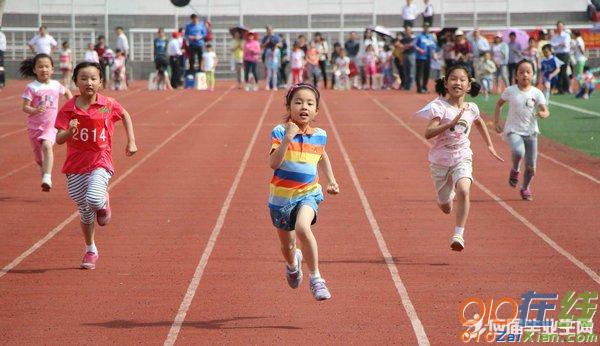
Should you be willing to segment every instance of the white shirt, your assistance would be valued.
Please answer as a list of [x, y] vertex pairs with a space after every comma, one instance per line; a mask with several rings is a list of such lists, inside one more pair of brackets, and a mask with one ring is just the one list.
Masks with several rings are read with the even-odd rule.
[[213, 51], [209, 52], [205, 52], [202, 54], [203, 64], [203, 70], [206, 71], [210, 71], [214, 70], [215, 65], [215, 61], [217, 57], [216, 53]]
[[349, 63], [350, 65], [350, 60], [347, 56], [343, 57], [344, 58], [338, 56], [335, 61], [335, 64], [338, 71], [343, 74], [348, 75], [350, 74]]
[[574, 54], [576, 59], [579, 60], [586, 60], [585, 53], [584, 55], [585, 49], [585, 43], [582, 38], [583, 37], [578, 37], [575, 39], [574, 46]]
[[554, 51], [554, 53], [569, 53], [570, 51], [571, 38], [570, 36], [567, 32], [563, 30], [560, 34], [556, 34], [552, 38], [550, 42]]
[[538, 88], [531, 86], [529, 90], [525, 91], [521, 91], [516, 84], [505, 89], [500, 98], [509, 103], [508, 117], [507, 117], [503, 132], [505, 136], [509, 133], [514, 133], [525, 136], [540, 133], [536, 115], [538, 105], [545, 105], [547, 102], [543, 94]]
[[428, 17], [434, 16], [433, 15], [433, 6], [432, 4], [428, 4], [425, 8], [424, 13], [423, 11], [423, 16]]
[[178, 56], [182, 55], [181, 43], [182, 42], [178, 39], [174, 39], [176, 38], [170, 40], [167, 46], [167, 55], [170, 56]]
[[124, 55], [128, 55], [129, 51], [129, 46], [127, 37], [124, 33], [120, 35], [119, 35], [117, 39], [116, 48], [120, 50], [126, 54]]
[[295, 51], [292, 51], [291, 56], [291, 68], [298, 69], [299, 69], [303, 68], [304, 64], [304, 59], [305, 55], [303, 51], [299, 49]]
[[402, 16], [404, 20], [415, 20], [418, 14], [418, 12], [416, 6], [413, 4], [409, 5], [405, 5], [402, 10]]
[[4, 33], [0, 31], [0, 51], [6, 51], [7, 45], [6, 37], [5, 37]]
[[45, 36], [35, 35], [27, 44], [33, 46], [34, 50], [37, 55], [42, 53], [50, 55], [52, 51], [52, 47], [57, 47], [57, 42], [51, 35], [47, 34]]
[[99, 58], [98, 53], [94, 50], [86, 50], [84, 56], [84, 61], [89, 62], [94, 62], [99, 63]]

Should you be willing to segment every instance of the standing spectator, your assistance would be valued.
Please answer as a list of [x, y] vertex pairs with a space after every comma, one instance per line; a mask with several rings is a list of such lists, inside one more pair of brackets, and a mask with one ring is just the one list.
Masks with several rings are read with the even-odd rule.
[[[247, 39], [244, 45], [244, 60], [245, 86], [245, 90], [248, 91], [251, 89], [254, 91], [258, 91], [258, 84], [257, 65], [259, 58], [261, 54], [260, 45], [256, 39], [254, 33], [250, 32], [247, 36]], [[249, 82], [249, 78], [250, 72], [253, 76], [255, 82], [251, 85]]]
[[182, 84], [183, 86], [184, 71], [189, 67], [189, 63], [190, 49], [187, 41], [185, 38], [185, 30], [183, 27], [179, 27], [178, 30], [178, 39], [180, 42], [180, 46], [182, 51], [182, 55], [180, 57], [180, 66], [182, 70], [181, 78], [182, 80]]
[[266, 27], [266, 35], [262, 38], [261, 43], [262, 54], [261, 59], [264, 65], [266, 57], [265, 55], [267, 47], [268, 48], [272, 48], [274, 46], [279, 44], [279, 36], [275, 35], [272, 26], [270, 26], [270, 25]]
[[415, 78], [415, 69], [416, 61], [414, 44], [415, 38], [413, 34], [411, 26], [405, 26], [405, 34], [401, 41], [403, 45], [403, 49], [404, 61], [403, 65], [404, 67], [404, 71], [403, 90], [410, 90], [413, 82]]
[[350, 63], [350, 59], [346, 55], [344, 49], [340, 47], [340, 49], [334, 63], [334, 74], [336, 74], [335, 82], [334, 88], [340, 90], [350, 90], [350, 77], [349, 79], [350, 69], [349, 67]]
[[116, 29], [117, 38], [116, 49], [121, 51], [122, 55], [127, 59], [129, 55], [130, 49], [127, 36], [126, 35], [123, 28], [123, 27], [118, 26]]
[[427, 25], [432, 26], [433, 24], [434, 11], [433, 6], [430, 2], [429, 0], [424, 0], [425, 8], [422, 14], [423, 18], [423, 26]]
[[315, 88], [318, 88], [318, 84], [321, 77], [320, 69], [319, 64], [319, 53], [314, 42], [310, 41], [306, 56], [308, 80], [313, 79], [313, 84]]
[[89, 44], [88, 42], [88, 47], [84, 54], [84, 61], [94, 63], [99, 63], [99, 58], [98, 54], [94, 48], [94, 45], [91, 41]]
[[[344, 43], [344, 47], [347, 56], [352, 63], [355, 68], [359, 67], [359, 63], [360, 57], [359, 59], [360, 44], [357, 37], [357, 33], [353, 31], [350, 35], [349, 39]], [[354, 77], [353, 87], [358, 87], [357, 77]]]
[[495, 73], [497, 69], [496, 65], [491, 58], [491, 53], [487, 50], [480, 59], [479, 57], [480, 62], [477, 65], [478, 70], [477, 73], [478, 79], [480, 80], [485, 101], [488, 101], [489, 97], [489, 93], [491, 92], [493, 83], [493, 78]]
[[265, 53], [263, 54], [265, 57], [265, 66], [267, 70], [267, 74], [265, 90], [278, 90], [278, 85], [277, 76], [281, 63], [281, 55], [279, 47], [275, 44], [276, 45], [271, 45], [265, 49]]
[[563, 62], [560, 68], [560, 73], [558, 79], [558, 94], [569, 93], [569, 79], [567, 73], [567, 67], [570, 63], [571, 36], [564, 30], [564, 22], [558, 21], [556, 25], [556, 30], [555, 35], [551, 38], [550, 43], [551, 44], [556, 57]]
[[62, 84], [68, 89], [70, 89], [72, 72], [73, 69], [72, 54], [68, 41], [62, 41], [62, 49], [59, 58], [59, 67], [62, 73]]
[[112, 79], [112, 90], [127, 90], [126, 77], [126, 58], [125, 53], [120, 50], [121, 49], [116, 49], [115, 53], [116, 55], [113, 63], [111, 67]]
[[398, 72], [398, 77], [400, 81], [400, 83], [403, 83], [405, 77], [404, 76], [404, 70], [403, 66], [404, 60], [404, 48], [401, 42], [401, 39], [397, 38], [393, 40], [393, 45], [394, 47], [392, 52], [394, 64]]
[[442, 52], [446, 70], [450, 69], [455, 63], [454, 56], [454, 37], [453, 32], [447, 31], [443, 39], [442, 48]]
[[216, 68], [218, 64], [218, 58], [211, 44], [208, 43], [205, 50], [202, 55], [201, 67], [201, 71], [204, 71], [206, 74], [206, 79], [207, 85], [210, 91], [214, 91], [214, 89], [216, 82], [215, 74]]
[[303, 75], [305, 60], [305, 53], [300, 47], [298, 42], [295, 42], [292, 50], [290, 59], [292, 80], [291, 84], [297, 84], [303, 82]]
[[57, 46], [57, 42], [52, 36], [47, 33], [47, 27], [43, 24], [39, 29], [39, 34], [34, 36], [28, 43], [28, 45], [33, 53], [38, 54], [46, 54], [51, 55], [56, 50]]
[[537, 49], [539, 53], [540, 51], [540, 56], [543, 54], [541, 54], [543, 46], [550, 43], [548, 39], [548, 30], [544, 29], [542, 30], [540, 30], [538, 34], [538, 38]]
[[[333, 50], [329, 62], [331, 66], [335, 66], [336, 59], [340, 56], [340, 53], [343, 48], [339, 42], [335, 42], [333, 46]], [[336, 82], [337, 77], [335, 71], [336, 70], [332, 68], [331, 79], [331, 89], [334, 89]]]
[[281, 63], [278, 74], [278, 87], [285, 88], [288, 82], [287, 77], [287, 65], [289, 64], [288, 45], [287, 41], [285, 38], [283, 33], [280, 33], [279, 35]]
[[413, 27], [414, 25], [414, 21], [418, 15], [419, 14], [417, 9], [415, 5], [411, 3], [414, 1], [412, 0], [406, 0], [406, 5], [402, 8], [403, 26], [406, 27]]
[[393, 85], [394, 81], [393, 72], [393, 56], [392, 49], [389, 44], [385, 44], [382, 51], [380, 53], [379, 60], [380, 62], [381, 72], [383, 76], [382, 89], [390, 89]]
[[435, 50], [436, 43], [433, 36], [429, 30], [429, 25], [425, 24], [422, 31], [417, 37], [415, 43], [416, 57], [416, 79], [417, 93], [427, 93], [427, 84], [428, 84], [432, 57], [434, 57], [435, 53], [434, 48]]
[[469, 75], [474, 75], [473, 70], [473, 52], [471, 43], [466, 39], [463, 31], [458, 29], [455, 33], [454, 51], [454, 59], [456, 63], [462, 64], [466, 66], [469, 72]]
[[533, 68], [533, 73], [532, 82], [534, 86], [537, 85], [537, 74], [539, 70], [539, 66], [538, 62], [540, 61], [540, 56], [539, 52], [537, 48], [537, 43], [534, 38], [531, 37], [528, 42], [528, 46], [522, 53], [523, 58], [528, 60], [532, 62]]
[[231, 50], [232, 52], [232, 58], [233, 64], [232, 68], [235, 72], [238, 84], [238, 88], [241, 89], [243, 86], [243, 47], [244, 43], [242, 39], [240, 31], [236, 31], [233, 36], [234, 40], [233, 46]]
[[473, 64], [474, 74], [476, 79], [478, 78], [477, 73], [479, 70], [477, 65], [478, 65], [484, 53], [490, 51], [490, 47], [489, 43], [486, 38], [481, 35], [479, 28], [475, 28], [472, 35], [470, 42], [472, 47], [473, 53]]
[[0, 28], [0, 88], [4, 87], [5, 83], [4, 68], [4, 54], [6, 50], [7, 46], [6, 38], [4, 33], [1, 30], [1, 26]]
[[495, 79], [496, 89], [499, 94], [503, 89], [500, 89], [500, 80], [502, 79], [505, 85], [504, 89], [505, 88], [509, 86], [508, 77], [508, 70], [507, 66], [508, 62], [509, 50], [508, 45], [503, 41], [502, 32], [497, 32], [494, 38], [494, 41], [492, 45], [492, 59], [496, 65], [497, 69], [496, 68]]
[[321, 32], [316, 32], [314, 38], [315, 46], [319, 54], [319, 65], [324, 85], [324, 89], [328, 88], [327, 87], [327, 73], [326, 75], [327, 64], [329, 57], [329, 46], [327, 41], [323, 38]]
[[363, 64], [365, 73], [366, 85], [367, 86], [363, 86], [363, 89], [366, 89], [367, 87], [372, 90], [375, 90], [374, 80], [374, 76], [377, 74], [377, 70], [378, 56], [374, 48], [374, 44], [369, 44], [366, 48], [365, 52], [363, 56]]
[[585, 43], [581, 36], [581, 32], [578, 30], [573, 30], [573, 35], [574, 37], [572, 45], [574, 52], [574, 56], [577, 64], [575, 70], [575, 75], [579, 80], [582, 75], [584, 66], [587, 60], [585, 53], [586, 53]]
[[181, 86], [182, 68], [181, 62], [181, 58], [183, 54], [178, 32], [173, 32], [172, 37], [167, 46], [167, 54], [169, 58], [169, 64], [171, 68], [171, 84], [172, 88], [176, 89]]
[[[185, 30], [185, 37], [187, 41], [189, 49], [189, 71], [194, 74], [195, 70], [194, 68], [196, 57], [199, 65], [201, 65], [202, 56], [204, 44], [204, 39], [207, 33], [207, 30], [205, 25], [195, 13], [190, 16], [191, 22], [186, 25]], [[200, 66], [199, 67], [199, 71], [202, 71]]]
[[363, 39], [359, 51], [359, 55], [360, 59], [358, 60], [359, 64], [358, 65], [361, 77], [361, 86], [365, 86], [367, 81], [366, 77], [365, 68], [366, 68], [364, 64], [366, 51], [367, 47], [371, 45], [373, 50], [373, 54], [374, 54], [376, 58], [379, 54], [379, 47], [376, 36], [374, 36], [372, 30], [368, 29], [364, 30]]
[[508, 42], [509, 52], [508, 67], [509, 81], [510, 85], [515, 84], [516, 70], [517, 63], [522, 59], [522, 54], [523, 48], [520, 43], [516, 41], [516, 32], [510, 32], [509, 37], [509, 44]]
[[107, 76], [109, 75], [106, 73], [106, 67], [110, 65], [109, 64], [108, 61], [106, 57], [104, 57], [106, 49], [107, 49], [106, 44], [106, 40], [104, 35], [99, 35], [97, 39], [96, 44], [94, 47], [94, 49], [97, 53], [99, 57], [99, 61], [102, 70], [106, 77]]
[[297, 42], [300, 49], [306, 54], [308, 47], [306, 39], [306, 37], [302, 34], [297, 37]]
[[167, 70], [168, 66], [167, 49], [167, 44], [168, 44], [166, 35], [163, 28], [159, 28], [157, 34], [157, 39], [156, 37], [153, 43], [154, 57], [154, 61], [156, 70], [163, 73]]

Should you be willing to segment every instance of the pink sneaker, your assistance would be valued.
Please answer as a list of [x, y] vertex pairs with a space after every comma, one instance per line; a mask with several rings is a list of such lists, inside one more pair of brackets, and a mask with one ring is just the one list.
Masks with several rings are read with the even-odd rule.
[[109, 202], [109, 195], [107, 191], [106, 198], [106, 203], [104, 207], [105, 208], [100, 209], [96, 212], [97, 222], [99, 226], [104, 226], [108, 224], [111, 219], [111, 210]]
[[81, 268], [86, 269], [95, 269], [95, 265], [99, 257], [97, 253], [91, 252], [86, 252], [84, 255], [81, 265]]
[[533, 201], [533, 196], [531, 190], [527, 189], [521, 189], [520, 192], [522, 200]]

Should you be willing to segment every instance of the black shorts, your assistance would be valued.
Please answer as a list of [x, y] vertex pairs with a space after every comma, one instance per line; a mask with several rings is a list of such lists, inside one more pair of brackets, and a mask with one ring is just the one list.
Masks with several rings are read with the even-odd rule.
[[162, 57], [159, 57], [155, 58], [155, 66], [157, 70], [163, 72], [167, 70], [168, 66], [168, 62], [166, 58]]

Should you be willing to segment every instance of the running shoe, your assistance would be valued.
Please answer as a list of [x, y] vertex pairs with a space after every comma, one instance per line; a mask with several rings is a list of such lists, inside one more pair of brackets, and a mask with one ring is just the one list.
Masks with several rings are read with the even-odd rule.
[[295, 257], [296, 257], [297, 266], [295, 270], [290, 270], [286, 263], [286, 276], [289, 286], [294, 289], [298, 287], [302, 281], [303, 274], [302, 271], [302, 258], [303, 260], [302, 252], [298, 249], [296, 249]]
[[310, 289], [313, 296], [317, 301], [327, 300], [331, 298], [331, 295], [326, 285], [326, 283], [324, 279], [320, 278], [311, 278], [310, 283]]
[[454, 234], [451, 239], [451, 249], [454, 251], [462, 251], [464, 248], [464, 239], [462, 235], [458, 234]]
[[97, 253], [91, 252], [86, 252], [84, 255], [81, 265], [81, 268], [86, 269], [95, 269], [95, 265], [98, 260], [99, 257]]
[[523, 200], [532, 201], [533, 201], [533, 196], [531, 190], [527, 189], [521, 189], [520, 192], [521, 197]]
[[509, 185], [514, 188], [515, 187], [517, 186], [519, 178], [519, 172], [512, 169], [511, 169], [509, 177]]
[[41, 185], [42, 191], [47, 192], [51, 190], [52, 186], [51, 176], [48, 174], [44, 174], [42, 178], [42, 182]]

